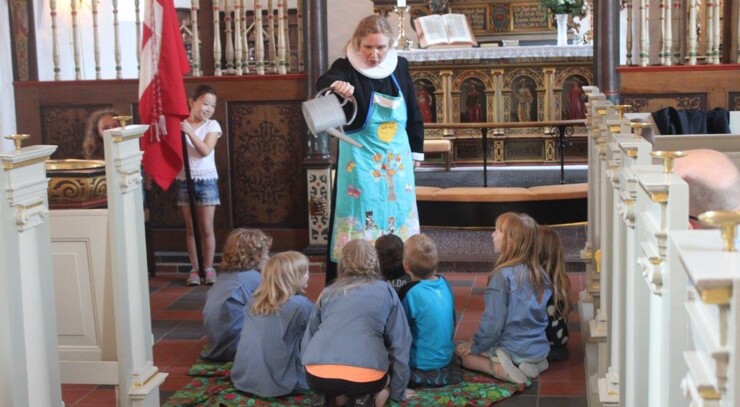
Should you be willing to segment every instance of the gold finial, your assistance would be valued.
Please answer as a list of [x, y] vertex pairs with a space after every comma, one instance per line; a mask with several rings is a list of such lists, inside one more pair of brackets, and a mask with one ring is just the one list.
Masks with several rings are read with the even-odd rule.
[[637, 138], [641, 138], [643, 133], [643, 130], [651, 127], [651, 124], [647, 122], [631, 122], [630, 125], [636, 137]]
[[30, 134], [12, 134], [4, 137], [9, 140], [13, 140], [15, 147], [15, 151], [20, 151], [22, 147], [22, 141], [26, 139], [30, 138]]
[[740, 222], [740, 210], [728, 211], [710, 211], [702, 213], [698, 217], [700, 221], [706, 224], [719, 227], [721, 232], [724, 247], [724, 251], [732, 252], [736, 250], [734, 243], [737, 236], [737, 226]]
[[126, 123], [133, 118], [131, 117], [133, 116], [114, 116], [113, 119], [118, 121], [121, 129], [123, 129], [122, 130], [126, 128]]
[[683, 157], [687, 155], [684, 151], [654, 151], [650, 153], [652, 157], [663, 159], [665, 161], [663, 162], [664, 168], [664, 173], [671, 173], [674, 163], [674, 159]]
[[625, 110], [629, 110], [632, 109], [632, 105], [622, 104], [618, 105], [614, 105], [613, 108], [617, 110], [619, 119], [623, 119], [624, 113]]

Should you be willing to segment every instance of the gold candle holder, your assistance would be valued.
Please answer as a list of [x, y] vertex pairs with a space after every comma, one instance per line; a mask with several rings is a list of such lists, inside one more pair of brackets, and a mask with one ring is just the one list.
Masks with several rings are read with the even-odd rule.
[[625, 110], [630, 110], [632, 109], [632, 105], [622, 104], [618, 105], [614, 105], [613, 108], [617, 110], [619, 120], [623, 119]]
[[652, 127], [651, 126], [651, 124], [647, 122], [631, 122], [630, 125], [637, 139], [638, 138], [642, 138], [643, 132], [644, 129]]
[[126, 125], [128, 121], [132, 119], [132, 116], [126, 116], [123, 115], [119, 116], [114, 116], [113, 119], [119, 122], [120, 127], [123, 131], [126, 127]]
[[405, 17], [408, 13], [410, 9], [410, 6], [406, 6], [402, 7], [394, 6], [394, 12], [398, 14], [399, 18], [398, 29], [399, 34], [396, 40], [396, 48], [404, 50], [410, 50], [415, 48], [414, 42], [407, 37], [405, 33]]
[[732, 211], [710, 211], [702, 213], [698, 217], [700, 221], [708, 225], [720, 227], [721, 236], [723, 241], [723, 250], [729, 252], [737, 251], [736, 250], [734, 243], [737, 236], [737, 226], [740, 221], [740, 210], [736, 210]]
[[664, 173], [672, 173], [672, 169], [674, 164], [674, 159], [683, 157], [687, 155], [684, 151], [653, 151], [650, 155], [656, 158], [663, 159]]
[[26, 139], [30, 138], [30, 134], [11, 134], [13, 135], [9, 135], [5, 136], [6, 139], [11, 140], [14, 142], [15, 149], [16, 151], [20, 151], [22, 147], [22, 141]]

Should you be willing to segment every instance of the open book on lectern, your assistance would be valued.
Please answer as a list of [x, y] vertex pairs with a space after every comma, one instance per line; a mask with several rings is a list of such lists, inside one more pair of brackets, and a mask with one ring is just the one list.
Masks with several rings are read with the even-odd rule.
[[419, 41], [420, 46], [425, 48], [471, 47], [478, 44], [470, 27], [467, 17], [463, 14], [433, 14], [428, 16], [418, 17], [414, 22]]

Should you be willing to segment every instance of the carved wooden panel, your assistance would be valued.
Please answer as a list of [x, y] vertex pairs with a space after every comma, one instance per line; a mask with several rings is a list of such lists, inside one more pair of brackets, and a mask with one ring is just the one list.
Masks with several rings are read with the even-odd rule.
[[645, 112], [653, 112], [666, 107], [673, 107], [677, 109], [698, 109], [703, 110], [707, 109], [707, 97], [706, 93], [667, 93], [665, 94], [622, 94], [622, 103], [633, 106], [634, 111]]
[[300, 164], [303, 154], [303, 135], [307, 132], [301, 111], [301, 103], [293, 101], [279, 101], [277, 102], [239, 102], [231, 103], [228, 108], [229, 124], [229, 134], [233, 135], [231, 142], [230, 154], [232, 186], [232, 201], [234, 226], [295, 228], [307, 228], [306, 177]]
[[42, 139], [43, 144], [57, 145], [58, 147], [52, 158], [56, 159], [79, 158], [83, 158], [82, 144], [84, 139], [84, 134], [86, 121], [90, 114], [98, 109], [111, 108], [111, 105], [87, 105], [73, 106], [67, 105], [65, 106], [42, 106], [40, 115], [41, 119]]

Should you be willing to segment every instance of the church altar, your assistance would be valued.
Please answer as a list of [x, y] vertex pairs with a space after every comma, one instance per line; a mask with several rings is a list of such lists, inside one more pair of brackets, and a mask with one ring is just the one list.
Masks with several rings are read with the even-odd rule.
[[[576, 45], [571, 46], [516, 46], [425, 49], [399, 51], [399, 55], [406, 58], [409, 62], [419, 108], [426, 123], [509, 123], [585, 119], [584, 87], [594, 84], [593, 59], [593, 45]], [[543, 126], [519, 128], [505, 128], [495, 130], [487, 150], [492, 164], [542, 164], [559, 161], [552, 147], [553, 141], [548, 129]], [[483, 151], [481, 128], [451, 130], [426, 129], [426, 138], [445, 138], [453, 141], [452, 165], [481, 164]], [[586, 161], [587, 151], [584, 129], [576, 129], [566, 150], [566, 160], [570, 163], [582, 163]]]

